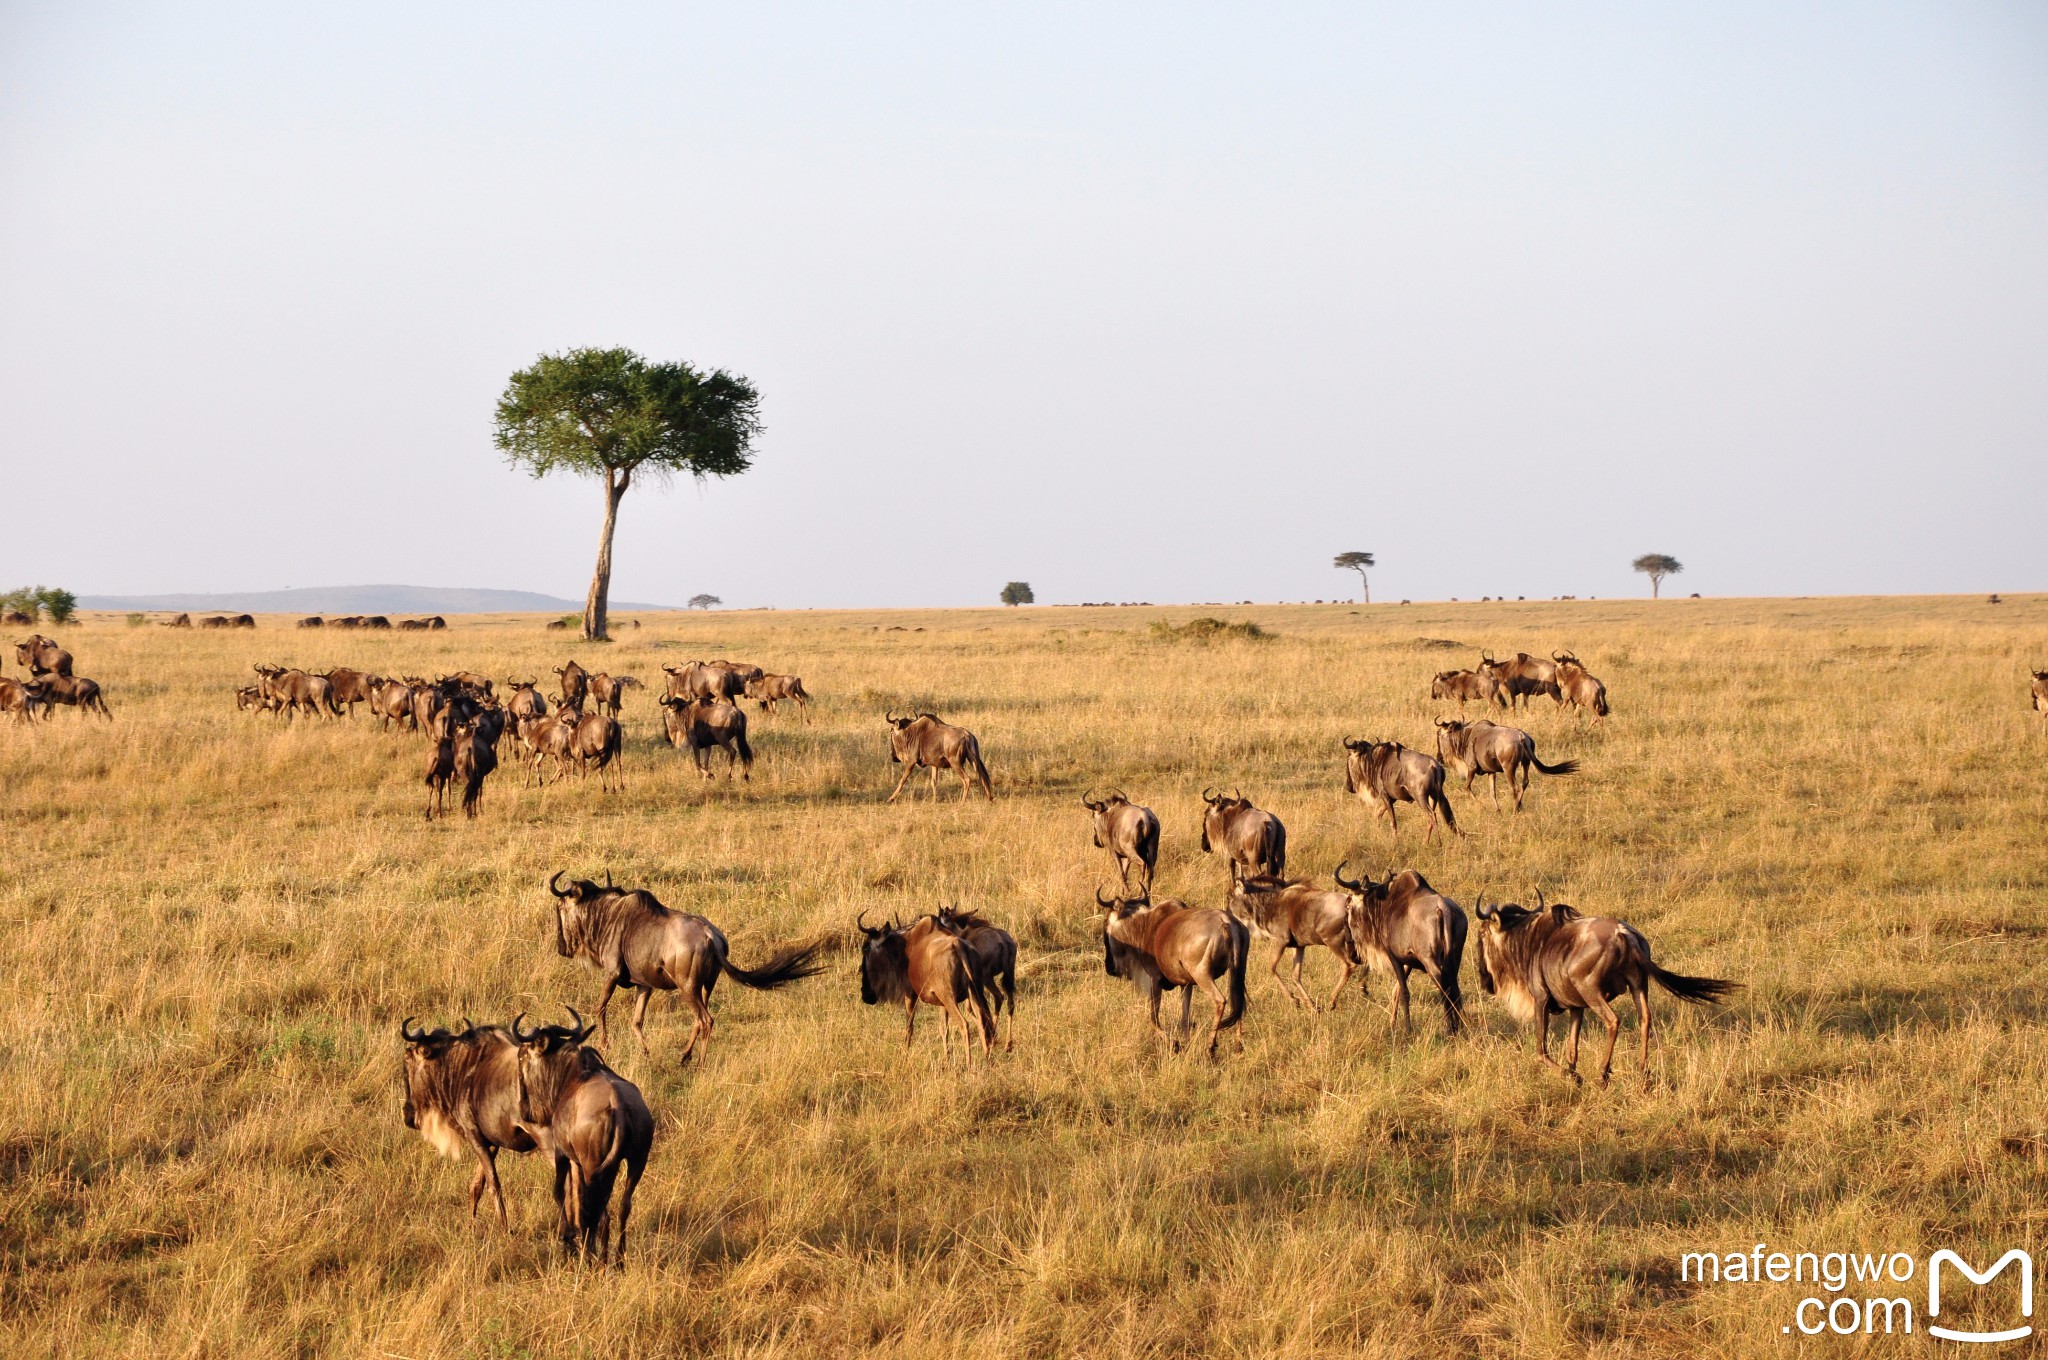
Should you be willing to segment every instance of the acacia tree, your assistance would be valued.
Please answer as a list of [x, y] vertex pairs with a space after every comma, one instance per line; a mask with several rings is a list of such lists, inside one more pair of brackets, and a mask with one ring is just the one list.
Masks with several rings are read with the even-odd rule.
[[754, 441], [761, 432], [758, 392], [746, 378], [719, 370], [701, 372], [684, 362], [651, 363], [628, 349], [583, 349], [541, 356], [534, 364], [513, 374], [497, 406], [494, 442], [510, 463], [540, 477], [559, 470], [602, 479], [605, 490], [605, 511], [597, 561], [582, 620], [585, 639], [605, 641], [613, 542], [620, 500], [636, 479], [664, 483], [680, 472], [698, 479], [736, 475], [751, 467]]
[[1648, 575], [1653, 582], [1653, 599], [1660, 597], [1661, 580], [1666, 576], [1681, 573], [1684, 569], [1682, 563], [1674, 557], [1662, 554], [1646, 554], [1635, 559], [1632, 565], [1636, 572]]
[[691, 597], [687, 604], [691, 609], [708, 610], [723, 603], [721, 598], [713, 594], [705, 593], [700, 593]]
[[1370, 597], [1366, 569], [1376, 565], [1373, 552], [1349, 551], [1337, 555], [1332, 563], [1338, 569], [1356, 570], [1361, 577], [1362, 603], [1370, 603]]
[[1036, 597], [1028, 582], [1014, 581], [1006, 584], [999, 596], [1002, 603], [1013, 607], [1034, 602]]

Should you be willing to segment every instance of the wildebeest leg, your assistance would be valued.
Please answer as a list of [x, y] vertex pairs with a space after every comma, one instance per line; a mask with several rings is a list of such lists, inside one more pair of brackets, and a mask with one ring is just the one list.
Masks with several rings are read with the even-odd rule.
[[[494, 1199], [502, 1229], [509, 1232], [509, 1225], [505, 1201], [495, 1164], [496, 1148], [486, 1147], [483, 1151], [482, 1175], [486, 1178]], [[474, 1186], [472, 1192], [472, 1218], [475, 1212], [476, 1195]]]
[[1269, 969], [1283, 993], [1292, 1001], [1299, 1005], [1299, 1000], [1288, 986], [1287, 981], [1281, 972], [1281, 966], [1290, 944], [1283, 938], [1277, 944]]
[[[1498, 770], [1490, 774], [1490, 789], [1493, 808], [1497, 812], [1499, 811], [1498, 792]], [[1511, 771], [1511, 793], [1514, 793], [1515, 809], [1520, 812], [1520, 798], [1519, 793], [1515, 793], [1513, 776]]]
[[939, 770], [938, 765], [928, 766], [929, 782], [929, 790], [932, 801], [936, 802], [938, 796], [937, 791], [937, 777]]
[[1608, 1082], [1611, 1072], [1613, 1057], [1617, 1042], [1620, 1023], [1619, 1016], [1608, 1001], [1596, 990], [1587, 999], [1599, 1015], [1608, 1032], [1599, 1080], [1603, 1085]]
[[905, 762], [905, 767], [897, 785], [887, 801], [893, 803], [901, 793], [910, 776], [917, 766]]
[[1158, 983], [1148, 980], [1146, 984], [1149, 1020], [1153, 1028], [1163, 1036], [1168, 1038], [1173, 1051], [1178, 1052], [1178, 1046], [1162, 1025], [1159, 1016], [1163, 990]]
[[1339, 954], [1340, 975], [1330, 997], [1327, 1009], [1334, 1011], [1339, 1003], [1343, 990], [1354, 970], [1354, 966], [1349, 959]]
[[1298, 1001], [1313, 1013], [1320, 1010], [1302, 981], [1302, 974], [1305, 958], [1305, 947], [1297, 942], [1293, 947], [1295, 956], [1291, 976], [1292, 990], [1298, 995]]
[[[644, 1056], [649, 1050], [644, 1031], [644, 1022], [653, 991], [652, 987], [642, 987], [637, 989], [637, 993], [631, 1025], [638, 1041], [640, 1051]], [[689, 1047], [694, 1046], [695, 1032], [693, 1027], [690, 1045], [686, 1047], [681, 1060], [687, 1060], [689, 1056]]]
[[645, 1169], [645, 1157], [636, 1159], [628, 1157], [625, 1167], [625, 1181], [621, 1189], [618, 1211], [617, 1247], [613, 1262], [621, 1267], [624, 1263], [627, 1226], [637, 1185]]
[[1642, 1052], [1643, 1082], [1648, 1085], [1651, 1078], [1650, 1060], [1652, 1024], [1648, 984], [1642, 983], [1632, 988], [1642, 1032], [1641, 1048]]
[[910, 1049], [914, 1034], [914, 1015], [916, 1004], [916, 999], [913, 995], [905, 999], [906, 1013], [906, 1049]]
[[1570, 1023], [1565, 1063], [1564, 1068], [1575, 1080], [1579, 1079], [1576, 1070], [1584, 1013], [1584, 1007], [1571, 1010]]
[[571, 1164], [568, 1158], [557, 1152], [554, 1158], [554, 1196], [558, 1213], [558, 1236], [565, 1250], [572, 1246], [575, 1220], [570, 1194], [570, 1182]]
[[703, 988], [698, 987], [690, 990], [685, 997], [693, 1012], [694, 1020], [689, 1040], [680, 1060], [688, 1061], [697, 1048], [700, 1034], [708, 1053], [708, 1044], [713, 1032], [714, 1024], [707, 996]]
[[[1175, 1052], [1192, 1038], [1192, 1003], [1196, 986], [1191, 983], [1182, 988], [1182, 1003], [1180, 1020], [1176, 1030]], [[1213, 1054], [1214, 1033], [1212, 1029], [1211, 1041]]]
[[601, 1047], [609, 1048], [608, 1031], [608, 1007], [618, 983], [616, 977], [607, 979], [600, 1000], [598, 1011], [600, 1042]]

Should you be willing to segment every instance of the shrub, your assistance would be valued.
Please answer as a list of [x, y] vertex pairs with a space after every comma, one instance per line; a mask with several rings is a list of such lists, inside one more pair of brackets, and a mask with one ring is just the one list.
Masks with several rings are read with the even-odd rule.
[[1205, 643], [1222, 640], [1266, 641], [1275, 636], [1252, 622], [1229, 622], [1206, 615], [1176, 626], [1164, 620], [1156, 620], [1149, 626], [1154, 640]]

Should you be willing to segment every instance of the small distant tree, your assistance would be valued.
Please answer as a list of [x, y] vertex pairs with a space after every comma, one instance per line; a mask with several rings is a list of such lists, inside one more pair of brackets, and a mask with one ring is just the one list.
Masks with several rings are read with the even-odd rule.
[[1362, 603], [1370, 603], [1369, 586], [1366, 569], [1376, 565], [1373, 552], [1349, 551], [1337, 555], [1333, 562], [1334, 568], [1357, 571], [1361, 578]]
[[37, 587], [35, 591], [36, 601], [52, 622], [58, 624], [70, 623], [75, 613], [76, 607], [76, 597], [74, 593], [60, 588]]
[[12, 590], [0, 595], [0, 611], [9, 612], [18, 612], [34, 616], [40, 608], [39, 593], [42, 587], [25, 587]]
[[1036, 597], [1028, 582], [1014, 581], [1005, 585], [1000, 594], [1001, 603], [1013, 607], [1034, 602]]
[[722, 604], [722, 599], [714, 594], [700, 593], [691, 597], [688, 602], [690, 608], [702, 610], [708, 610]]
[[1653, 586], [1653, 598], [1659, 598], [1662, 579], [1669, 575], [1679, 574], [1684, 570], [1683, 565], [1677, 558], [1663, 554], [1646, 554], [1634, 559], [1633, 570], [1649, 576]]

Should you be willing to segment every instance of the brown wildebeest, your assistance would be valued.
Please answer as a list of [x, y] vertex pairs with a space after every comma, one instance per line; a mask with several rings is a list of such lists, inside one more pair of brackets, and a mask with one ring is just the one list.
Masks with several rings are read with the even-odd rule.
[[252, 629], [256, 628], [256, 622], [252, 615], [244, 613], [230, 617], [229, 626], [238, 629]]
[[865, 937], [861, 963], [861, 1000], [865, 1005], [901, 1001], [906, 1009], [906, 1049], [913, 1043], [915, 1009], [920, 1001], [942, 1008], [942, 1050], [949, 1056], [951, 1026], [956, 1019], [962, 1029], [965, 1060], [972, 1063], [973, 1032], [960, 1003], [970, 1000], [981, 1027], [984, 1056], [992, 1052], [996, 1028], [972, 951], [964, 939], [940, 929], [929, 916], [905, 928], [894, 924], [868, 928], [862, 912], [856, 923]]
[[1216, 1005], [1206, 1050], [1213, 1058], [1220, 1032], [1240, 1024], [1246, 1005], [1245, 981], [1250, 935], [1246, 925], [1224, 910], [1190, 908], [1184, 902], [1168, 899], [1155, 904], [1146, 897], [1105, 899], [1098, 889], [1095, 899], [1104, 913], [1104, 964], [1108, 975], [1131, 980], [1147, 1003], [1152, 1028], [1167, 1034], [1158, 1017], [1163, 992], [1183, 988], [1181, 1019], [1168, 1041], [1176, 1053], [1192, 1032], [1191, 1007], [1197, 987]]
[[2033, 710], [2048, 717], [2048, 670], [2031, 671], [2032, 679], [2031, 693]]
[[396, 625], [397, 630], [414, 631], [425, 631], [427, 626], [423, 619], [400, 619]]
[[437, 725], [437, 729], [429, 734], [431, 743], [423, 781], [429, 790], [425, 813], [427, 821], [433, 820], [437, 805], [445, 817], [447, 785], [455, 778], [457, 733], [460, 729], [452, 723], [443, 722]]
[[465, 1025], [458, 1034], [441, 1027], [430, 1032], [417, 1029], [409, 1016], [400, 1027], [406, 1047], [403, 1061], [404, 1123], [443, 1156], [456, 1160], [467, 1147], [479, 1161], [469, 1194], [472, 1219], [485, 1186], [493, 1193], [502, 1227], [509, 1229], [504, 1198], [494, 1162], [500, 1149], [521, 1153], [533, 1151], [538, 1143], [519, 1123], [520, 1087], [516, 1046], [510, 1035], [501, 1027]]
[[931, 712], [900, 718], [889, 712], [884, 719], [893, 727], [890, 735], [891, 761], [906, 767], [888, 800], [893, 803], [916, 768], [928, 769], [932, 796], [936, 801], [938, 770], [957, 769], [962, 783], [963, 802], [970, 798], [973, 781], [977, 779], [987, 798], [993, 802], [991, 781], [974, 732], [944, 722]]
[[[583, 1255], [622, 1265], [633, 1197], [650, 1155], [656, 1125], [638, 1087], [609, 1069], [597, 1051], [582, 1045], [589, 1029], [571, 1008], [572, 1026], [525, 1027], [523, 1011], [511, 1027], [518, 1049], [519, 1121], [553, 1160], [563, 1245]], [[621, 1167], [626, 1173], [617, 1213], [616, 1251], [611, 1241], [609, 1201]]]
[[1004, 1048], [1006, 1052], [1013, 1051], [1015, 1015], [1017, 942], [1011, 933], [989, 922], [975, 911], [941, 907], [932, 917], [939, 928], [960, 938], [967, 944], [973, 965], [987, 992], [993, 996], [992, 1011], [1000, 1015], [1007, 1007], [1008, 1025]]
[[619, 791], [623, 789], [623, 729], [617, 721], [602, 712], [576, 718], [568, 754], [578, 762], [579, 775], [587, 775], [593, 764], [599, 773], [601, 790], [611, 792], [615, 782]]
[[222, 615], [202, 617], [198, 622], [197, 627], [203, 630], [218, 630], [233, 627], [233, 622], [228, 616]]
[[691, 701], [664, 694], [658, 701], [663, 710], [666, 736], [674, 748], [688, 751], [705, 779], [714, 779], [710, 758], [713, 749], [723, 750], [728, 759], [728, 779], [732, 778], [737, 766], [742, 780], [750, 781], [753, 754], [747, 739], [747, 718], [743, 711], [731, 703], [706, 696]]
[[548, 710], [547, 702], [538, 690], [536, 681], [518, 681], [508, 677], [506, 682], [513, 692], [506, 705], [516, 730], [517, 723], [526, 719], [544, 716]]
[[296, 627], [303, 629], [319, 628], [324, 627], [324, 621], [319, 615], [303, 617], [297, 621]]
[[349, 668], [341, 667], [324, 673], [324, 678], [328, 681], [333, 702], [338, 706], [345, 706], [347, 715], [352, 718], [355, 704], [373, 702], [372, 682], [375, 678], [365, 673]]
[[339, 616], [330, 620], [328, 626], [344, 629], [357, 629], [362, 627], [364, 622], [363, 616]]
[[37, 616], [16, 609], [9, 609], [0, 614], [0, 625], [11, 626], [33, 626], [37, 621]]
[[744, 691], [745, 697], [756, 700], [764, 713], [770, 712], [776, 703], [787, 700], [797, 704], [803, 721], [808, 724], [808, 705], [810, 697], [804, 687], [801, 677], [781, 674], [763, 674], [759, 678], [745, 682]]
[[1496, 661], [1490, 653], [1484, 653], [1481, 668], [1496, 677], [1500, 687], [1499, 693], [1507, 707], [1513, 708], [1518, 701], [1525, 707], [1532, 696], [1547, 695], [1560, 704], [1564, 701], [1557, 682], [1556, 663], [1533, 657], [1525, 652], [1518, 652], [1514, 658], [1504, 662]]
[[412, 687], [403, 681], [378, 677], [370, 677], [370, 705], [380, 724], [380, 731], [388, 731], [391, 722], [396, 721], [404, 725], [417, 726], [414, 714], [414, 692]]
[[251, 669], [259, 675], [266, 696], [273, 700], [290, 719], [301, 712], [313, 715], [324, 713], [338, 718], [342, 712], [334, 702], [331, 685], [325, 677], [272, 665], [254, 664]]
[[1407, 975], [1418, 968], [1439, 987], [1447, 1035], [1455, 1035], [1462, 1026], [1462, 996], [1459, 976], [1468, 930], [1466, 915], [1456, 902], [1434, 891], [1417, 871], [1389, 872], [1385, 881], [1376, 883], [1367, 875], [1356, 881], [1343, 879], [1341, 862], [1332, 878], [1348, 894], [1347, 918], [1353, 944], [1363, 962], [1390, 977], [1393, 993], [1391, 1023], [1413, 1032]]
[[580, 709], [587, 695], [588, 673], [572, 659], [563, 666], [552, 669], [558, 678], [558, 703], [566, 707]]
[[1450, 670], [1436, 673], [1431, 684], [1431, 699], [1455, 699], [1462, 710], [1467, 701], [1489, 702], [1497, 700], [1499, 693], [1499, 680], [1490, 670]]
[[238, 711], [252, 711], [274, 714], [278, 711], [280, 706], [264, 692], [263, 685], [241, 686], [236, 691], [236, 703]]
[[542, 717], [527, 719], [518, 723], [515, 729], [521, 742], [532, 755], [532, 780], [545, 787], [544, 762], [551, 757], [555, 760], [558, 778], [567, 778], [571, 752], [581, 715], [571, 708]]
[[452, 682], [473, 698], [480, 700], [494, 698], [494, 684], [491, 679], [476, 672], [459, 671], [444, 678], [444, 683]]
[[17, 644], [15, 650], [17, 662], [27, 667], [32, 676], [51, 674], [66, 676], [72, 675], [73, 656], [52, 640], [39, 634], [33, 634], [26, 640]]
[[1372, 804], [1387, 815], [1394, 833], [1399, 834], [1394, 804], [1399, 801], [1412, 801], [1429, 813], [1429, 825], [1425, 839], [1433, 839], [1439, 814], [1453, 833], [1461, 835], [1444, 790], [1445, 767], [1433, 757], [1395, 742], [1343, 739], [1347, 752], [1346, 789]]
[[91, 679], [64, 674], [51, 674], [26, 682], [23, 686], [27, 701], [48, 708], [54, 705], [73, 706], [79, 708], [81, 716], [94, 711], [111, 722], [111, 713], [106, 705], [100, 685]]
[[1151, 809], [1131, 803], [1121, 790], [1113, 790], [1102, 800], [1091, 800], [1085, 792], [1081, 804], [1092, 813], [1094, 846], [1112, 851], [1119, 869], [1120, 884], [1128, 891], [1128, 867], [1134, 860], [1143, 867], [1143, 893], [1150, 895], [1158, 855], [1160, 839], [1160, 820]]
[[1553, 659], [1557, 666], [1556, 680], [1561, 696], [1561, 702], [1575, 710], [1589, 710], [1594, 714], [1596, 723], [1604, 719], [1610, 712], [1604, 682], [1588, 673], [1573, 653], [1553, 653]]
[[492, 710], [497, 721], [486, 727], [483, 715], [477, 720], [458, 728], [455, 735], [453, 777], [463, 783], [462, 806], [466, 817], [473, 819], [478, 815], [481, 791], [485, 780], [497, 767], [496, 740], [502, 730], [503, 710]]
[[[1317, 946], [1327, 947], [1339, 961], [1340, 973], [1327, 1005], [1334, 1009], [1360, 958], [1353, 943], [1349, 926], [1349, 897], [1343, 891], [1319, 889], [1305, 880], [1292, 880], [1264, 875], [1250, 875], [1233, 885], [1229, 899], [1233, 916], [1241, 916], [1253, 934], [1276, 945], [1269, 970], [1291, 1001], [1313, 1012], [1320, 1009], [1300, 979], [1306, 948]], [[1291, 979], [1280, 974], [1281, 963], [1290, 949], [1295, 953]]]
[[189, 613], [180, 613], [166, 622], [162, 625], [169, 628], [188, 629], [194, 627]]
[[638, 678], [628, 675], [614, 677], [602, 671], [589, 676], [588, 684], [590, 696], [599, 709], [615, 718], [620, 715], [626, 689], [633, 687], [643, 687]]
[[1472, 722], [1438, 720], [1437, 757], [1449, 773], [1466, 777], [1468, 795], [1478, 774], [1489, 774], [1494, 809], [1499, 810], [1497, 785], [1499, 773], [1508, 773], [1515, 811], [1520, 813], [1533, 770], [1549, 776], [1571, 775], [1580, 768], [1577, 760], [1566, 760], [1553, 765], [1543, 763], [1536, 757], [1534, 739], [1523, 730], [1482, 719]]
[[742, 686], [742, 694], [745, 685], [764, 678], [767, 673], [757, 665], [735, 662], [725, 659], [718, 659], [706, 664], [724, 669], [738, 676]]
[[687, 699], [706, 697], [725, 700], [736, 700], [744, 695], [745, 681], [737, 672], [724, 665], [693, 660], [680, 667], [662, 666], [668, 677], [666, 691], [669, 696]]
[[445, 630], [448, 626], [444, 616], [435, 615], [427, 617], [424, 621], [429, 630]]
[[1225, 795], [1215, 789], [1205, 789], [1201, 798], [1207, 806], [1203, 818], [1200, 848], [1206, 854], [1220, 848], [1226, 858], [1233, 885], [1249, 873], [1284, 877], [1286, 854], [1286, 831], [1279, 819], [1236, 794]]
[[725, 934], [704, 917], [667, 908], [649, 891], [620, 889], [609, 882], [601, 887], [589, 879], [572, 881], [566, 889], [558, 886], [563, 874], [559, 870], [547, 884], [555, 899], [558, 954], [590, 965], [605, 979], [599, 1006], [600, 1042], [606, 1043], [608, 1005], [616, 988], [639, 989], [632, 1025], [643, 1052], [648, 1051], [643, 1025], [654, 990], [678, 990], [696, 1019], [679, 1061], [689, 1061], [700, 1040], [708, 1045], [714, 1026], [709, 1000], [720, 973], [753, 990], [770, 991], [818, 973], [823, 967], [814, 961], [818, 946], [781, 948], [758, 969], [741, 969], [731, 962]]
[[1609, 1002], [1626, 990], [1634, 999], [1641, 1025], [1644, 1080], [1648, 1083], [1652, 1026], [1648, 984], [1653, 980], [1679, 999], [1697, 1003], [1718, 1002], [1741, 985], [1730, 981], [1672, 973], [1654, 964], [1647, 939], [1635, 927], [1615, 918], [1586, 917], [1564, 903], [1545, 906], [1539, 891], [1537, 910], [1513, 904], [1476, 908], [1481, 923], [1479, 965], [1482, 988], [1490, 995], [1497, 995], [1516, 1020], [1536, 1024], [1539, 1057], [1556, 1067], [1547, 1049], [1550, 1015], [1566, 1011], [1572, 1018], [1564, 1068], [1575, 1080], [1579, 1041], [1585, 1010], [1592, 1009], [1606, 1026], [1608, 1035], [1599, 1080], [1608, 1081], [1621, 1021]]
[[547, 630], [554, 631], [567, 631], [571, 625], [567, 620], [561, 619], [554, 619], [543, 625]]
[[32, 698], [28, 689], [23, 683], [7, 677], [0, 677], [0, 713], [11, 713], [18, 724], [26, 724], [34, 720], [36, 710], [41, 706], [41, 700]]

